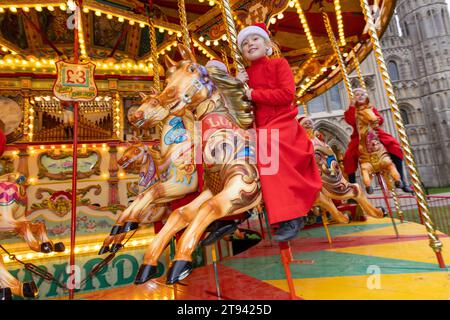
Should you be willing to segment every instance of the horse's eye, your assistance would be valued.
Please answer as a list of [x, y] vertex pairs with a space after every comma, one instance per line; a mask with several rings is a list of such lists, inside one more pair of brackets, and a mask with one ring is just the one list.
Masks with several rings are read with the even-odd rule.
[[193, 73], [194, 71], [195, 73], [195, 69], [193, 65], [189, 66], [189, 70], [188, 68], [189, 72]]

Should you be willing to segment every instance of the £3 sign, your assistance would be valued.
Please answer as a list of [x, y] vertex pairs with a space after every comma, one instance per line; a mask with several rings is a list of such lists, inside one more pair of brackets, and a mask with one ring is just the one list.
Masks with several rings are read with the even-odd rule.
[[63, 101], [89, 101], [94, 99], [97, 95], [97, 88], [95, 84], [94, 77], [95, 66], [92, 62], [81, 64], [75, 64], [62, 61], [56, 62], [57, 74], [57, 78], [53, 88], [54, 95], [59, 99]]

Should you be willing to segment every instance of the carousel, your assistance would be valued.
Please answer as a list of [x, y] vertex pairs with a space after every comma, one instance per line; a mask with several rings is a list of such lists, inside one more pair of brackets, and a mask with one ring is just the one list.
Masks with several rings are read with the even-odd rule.
[[[450, 299], [447, 264], [450, 260], [448, 236], [435, 228], [430, 201], [424, 191], [387, 70], [379, 40], [394, 12], [395, 0], [260, 0], [180, 0], [176, 1], [150, 0], [17, 0], [0, 2], [0, 129], [6, 137], [6, 148], [0, 158], [0, 300], [21, 299], [256, 299]], [[343, 80], [350, 102], [357, 94], [348, 74], [355, 71], [359, 79], [359, 91], [366, 92], [359, 63], [374, 51], [414, 191], [412, 208], [421, 223], [406, 220], [402, 197], [397, 192], [401, 182], [395, 166], [377, 136], [378, 119], [369, 106], [356, 107], [361, 185], [349, 182], [336, 153], [311, 121], [300, 121], [312, 145], [322, 185], [305, 220], [306, 226], [294, 240], [275, 241], [263, 197], [257, 162], [254, 106], [245, 94], [248, 84], [234, 78], [250, 64], [241, 55], [237, 37], [242, 28], [263, 22], [277, 46], [271, 57], [287, 60], [295, 82], [295, 106], [308, 116], [307, 102]], [[376, 201], [370, 194], [374, 179], [382, 189], [382, 197]], [[208, 62], [220, 60], [228, 71]]]

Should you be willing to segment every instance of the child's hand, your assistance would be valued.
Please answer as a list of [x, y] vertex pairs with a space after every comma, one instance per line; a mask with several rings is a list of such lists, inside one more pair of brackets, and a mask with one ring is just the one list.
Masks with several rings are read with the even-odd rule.
[[236, 78], [242, 82], [247, 82], [249, 79], [248, 75], [246, 71], [240, 71], [236, 77]]
[[252, 99], [252, 93], [253, 89], [247, 89], [245, 92], [247, 98], [250, 102]]

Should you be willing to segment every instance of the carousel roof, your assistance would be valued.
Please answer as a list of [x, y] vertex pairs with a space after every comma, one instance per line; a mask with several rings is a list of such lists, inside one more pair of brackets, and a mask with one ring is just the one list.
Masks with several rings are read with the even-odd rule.
[[[327, 13], [333, 30], [342, 52], [351, 66], [351, 56], [355, 50], [360, 61], [370, 52], [370, 42], [366, 33], [366, 25], [359, 0], [230, 0], [237, 30], [256, 22], [265, 22], [273, 38], [279, 45], [281, 55], [287, 58], [296, 76], [298, 95], [307, 100], [329, 88], [341, 79], [337, 61], [327, 33], [320, 7]], [[82, 4], [81, 27], [78, 34], [81, 56], [96, 63], [98, 73], [111, 74], [152, 74], [150, 45], [149, 16], [153, 19], [156, 29], [157, 50], [160, 60], [165, 53], [175, 57], [176, 53], [173, 49], [182, 39], [183, 31], [181, 27], [178, 2], [173, 0], [84, 0]], [[19, 71], [54, 72], [53, 62], [59, 59], [74, 56], [74, 33], [71, 27], [73, 13], [70, 9], [71, 1], [4, 0], [0, 2], [0, 58], [0, 71], [10, 68]], [[231, 64], [232, 56], [229, 48], [219, 0], [184, 0], [189, 31], [199, 61], [203, 63], [212, 58], [221, 59], [226, 55]], [[380, 35], [384, 30], [393, 12], [395, 0], [369, 0]], [[149, 11], [149, 1], [153, 7]]]

